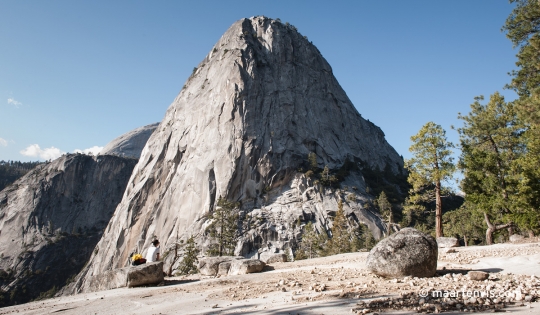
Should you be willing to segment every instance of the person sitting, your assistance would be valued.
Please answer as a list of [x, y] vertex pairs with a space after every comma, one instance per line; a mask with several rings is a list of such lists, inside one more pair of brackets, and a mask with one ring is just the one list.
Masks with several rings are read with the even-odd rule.
[[152, 245], [148, 250], [146, 256], [146, 262], [152, 262], [159, 261], [160, 256], [160, 252], [159, 245], [160, 244], [158, 240], [154, 240], [152, 243]]

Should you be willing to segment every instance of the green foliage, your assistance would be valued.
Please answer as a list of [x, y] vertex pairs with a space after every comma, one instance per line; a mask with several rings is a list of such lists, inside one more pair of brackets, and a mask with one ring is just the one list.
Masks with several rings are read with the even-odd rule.
[[217, 205], [212, 215], [212, 223], [206, 228], [206, 232], [212, 239], [214, 243], [210, 245], [207, 255], [214, 256], [233, 255], [239, 235], [239, 218], [237, 209], [240, 205], [238, 204], [219, 197]]
[[351, 243], [353, 240], [353, 235], [349, 232], [347, 219], [344, 212], [343, 207], [343, 202], [339, 199], [338, 205], [338, 209], [334, 218], [332, 227], [331, 231], [332, 233], [332, 237], [329, 241], [327, 245], [327, 253], [330, 255], [337, 254], [346, 253], [351, 251]]
[[409, 207], [408, 211], [412, 211], [416, 206], [434, 199], [436, 204], [435, 209], [435, 227], [436, 237], [443, 236], [442, 215], [442, 199], [441, 197], [443, 188], [441, 183], [451, 179], [455, 170], [453, 162], [452, 153], [453, 144], [447, 140], [445, 130], [439, 125], [432, 122], [428, 122], [420, 130], [417, 134], [411, 137], [412, 144], [409, 150], [414, 156], [406, 162], [406, 166], [409, 171], [408, 181], [412, 187], [406, 202]]
[[455, 170], [452, 157], [451, 156], [454, 145], [446, 139], [446, 133], [442, 127], [432, 122], [427, 122], [417, 134], [411, 137], [412, 144], [409, 150], [413, 155], [413, 158], [407, 161], [406, 166], [409, 171], [408, 181], [412, 186], [413, 191], [416, 191], [427, 186], [437, 184], [435, 183], [451, 179]]
[[499, 93], [494, 93], [487, 104], [480, 104], [484, 97], [477, 97], [471, 107], [471, 112], [466, 116], [459, 114], [458, 118], [464, 121], [463, 127], [458, 129], [462, 150], [459, 165], [465, 176], [462, 182], [462, 188], [466, 195], [466, 201], [471, 204], [472, 209], [479, 212], [485, 212], [497, 221], [510, 222], [512, 212], [519, 211], [518, 206], [521, 202], [519, 193], [521, 174], [521, 169], [519, 162], [525, 151], [522, 139], [524, 127], [518, 118], [514, 107], [511, 103], [507, 103]]
[[44, 163], [42, 162], [28, 162], [10, 161], [6, 161], [2, 160], [0, 163], [0, 191], [18, 179], [37, 166]]
[[503, 29], [506, 33], [507, 37], [511, 40], [515, 47], [519, 47], [516, 65], [518, 69], [511, 72], [513, 78], [509, 87], [513, 89], [522, 97], [529, 97], [532, 93], [532, 91], [540, 87], [540, 37], [539, 33], [540, 27], [540, 3], [536, 0], [510, 0], [511, 3], [517, 4], [507, 19]]
[[316, 171], [318, 168], [317, 158], [315, 153], [314, 152], [310, 152], [308, 155], [308, 161], [309, 167], [312, 171]]
[[454, 211], [449, 211], [443, 215], [443, 220], [445, 236], [450, 237], [455, 237], [463, 240], [466, 245], [472, 245], [484, 242], [484, 228], [483, 217], [479, 213], [472, 210], [470, 205], [463, 204], [460, 208]]
[[197, 254], [198, 256], [199, 251], [196, 246], [193, 236], [191, 236], [187, 241], [185, 245], [183, 258], [179, 265], [178, 269], [178, 273], [184, 275], [189, 274], [193, 274], [198, 273], [197, 262], [198, 264]]
[[388, 200], [384, 191], [382, 191], [376, 201], [376, 203], [379, 209], [379, 212], [382, 216], [388, 223], [387, 228], [387, 233], [391, 235], [391, 224], [395, 222], [394, 221], [393, 209], [391, 204]]

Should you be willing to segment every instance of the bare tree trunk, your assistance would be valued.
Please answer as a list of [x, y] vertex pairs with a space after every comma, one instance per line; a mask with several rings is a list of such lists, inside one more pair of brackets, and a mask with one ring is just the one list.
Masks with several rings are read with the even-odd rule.
[[533, 231], [531, 230], [528, 231], [529, 237], [530, 239], [531, 237], [531, 239], [535, 237], [533, 236], [535, 236]]
[[435, 189], [436, 197], [436, 237], [443, 237], [442, 214], [442, 209], [441, 194], [440, 189], [441, 191], [441, 185], [440, 181], [437, 181]]
[[466, 235], [463, 236], [464, 240], [464, 246], [468, 246], [468, 242], [467, 237]]
[[484, 215], [486, 223], [488, 227], [486, 231], [486, 244], [488, 245], [492, 245], [493, 243], [493, 233], [499, 230], [513, 226], [512, 222], [506, 224], [498, 225], [493, 225], [489, 219], [488, 215], [484, 211]]

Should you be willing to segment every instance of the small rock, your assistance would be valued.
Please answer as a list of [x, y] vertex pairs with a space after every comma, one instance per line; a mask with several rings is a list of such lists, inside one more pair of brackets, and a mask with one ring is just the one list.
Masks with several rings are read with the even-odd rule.
[[487, 279], [489, 278], [489, 274], [485, 272], [481, 271], [469, 271], [468, 274], [467, 274], [470, 280], [482, 281]]

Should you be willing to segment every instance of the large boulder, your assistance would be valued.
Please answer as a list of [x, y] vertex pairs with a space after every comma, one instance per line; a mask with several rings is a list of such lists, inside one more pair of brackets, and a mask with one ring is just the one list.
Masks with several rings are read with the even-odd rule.
[[431, 236], [412, 228], [405, 228], [398, 232], [379, 242], [370, 252], [367, 259], [367, 266], [370, 271], [380, 276], [396, 278], [408, 276], [417, 277], [429, 277], [435, 274], [437, 265], [438, 249], [436, 240]]
[[[203, 275], [209, 276], [213, 276], [217, 275], [220, 270], [220, 264], [227, 262], [231, 262], [232, 260], [239, 259], [243, 259], [243, 257], [227, 256], [222, 256], [220, 257], [207, 257], [199, 259], [199, 272]], [[224, 269], [225, 265], [221, 268]]]
[[230, 269], [229, 270], [229, 275], [233, 275], [246, 274], [260, 272], [263, 270], [266, 264], [260, 260], [256, 259], [240, 259], [231, 261]]
[[438, 237], [436, 240], [439, 248], [444, 248], [459, 247], [459, 242], [457, 238], [453, 237]]
[[[151, 263], [144, 264], [137, 266], [132, 266], [110, 270], [106, 272], [90, 277], [84, 284], [84, 286], [81, 291], [84, 292], [92, 292], [115, 289], [125, 287], [132, 287], [148, 285], [155, 285], [160, 283], [164, 280], [163, 267], [163, 262], [153, 262]], [[72, 289], [68, 285], [66, 293]]]
[[132, 267], [128, 269], [127, 278], [127, 286], [132, 287], [150, 285], [155, 285], [160, 283], [164, 281], [163, 262], [153, 262], [140, 265]]
[[275, 253], [263, 252], [262, 254], [261, 252], [259, 259], [265, 263], [268, 264], [279, 262], [287, 262], [287, 255], [284, 253]]

